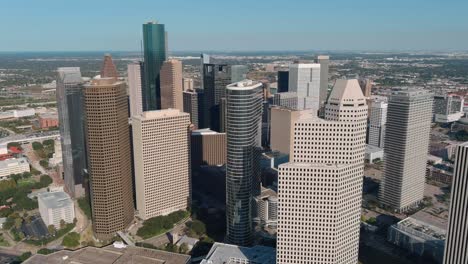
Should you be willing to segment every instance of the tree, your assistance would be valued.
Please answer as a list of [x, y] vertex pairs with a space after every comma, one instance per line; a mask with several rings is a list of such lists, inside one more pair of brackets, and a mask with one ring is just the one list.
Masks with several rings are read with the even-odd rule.
[[182, 243], [179, 248], [179, 253], [185, 254], [188, 253], [189, 249], [187, 244], [186, 243]]
[[60, 229], [62, 229], [66, 226], [66, 222], [62, 219], [60, 221]]
[[200, 236], [206, 233], [206, 227], [204, 223], [198, 220], [194, 220], [194, 221], [189, 222], [185, 225], [189, 228], [196, 234]]
[[21, 228], [21, 227], [23, 220], [22, 218], [15, 218], [14, 223], [15, 228], [17, 229]]
[[19, 260], [22, 262], [26, 261], [28, 258], [32, 256], [32, 253], [30, 252], [27, 252], [23, 253], [23, 254], [19, 256]]
[[56, 229], [54, 225], [50, 225], [47, 227], [48, 229], [49, 234], [54, 235], [56, 233]]
[[56, 251], [46, 248], [42, 248], [37, 251], [38, 254], [47, 255], [52, 253]]
[[42, 150], [44, 148], [42, 144], [39, 142], [33, 142], [32, 144], [33, 150]]
[[63, 238], [62, 245], [69, 248], [73, 248], [79, 246], [80, 244], [80, 234], [79, 234], [75, 232], [72, 232], [68, 234]]
[[39, 163], [44, 169], [49, 169], [49, 162], [46, 160], [40, 160]]

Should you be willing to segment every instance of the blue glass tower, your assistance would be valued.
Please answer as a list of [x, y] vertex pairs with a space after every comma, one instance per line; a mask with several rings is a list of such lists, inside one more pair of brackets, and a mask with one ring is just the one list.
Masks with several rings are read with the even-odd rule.
[[143, 104], [143, 110], [146, 111], [160, 109], [161, 107], [160, 78], [160, 70], [164, 61], [166, 60], [166, 36], [164, 24], [160, 24], [153, 22], [149, 22], [143, 25], [143, 32], [144, 64], [144, 86], [142, 90]]

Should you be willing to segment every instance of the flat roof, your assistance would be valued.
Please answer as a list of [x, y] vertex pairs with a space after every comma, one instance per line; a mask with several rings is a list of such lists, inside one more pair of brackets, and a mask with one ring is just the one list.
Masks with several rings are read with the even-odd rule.
[[73, 202], [68, 194], [64, 192], [58, 191], [60, 192], [46, 192], [38, 194], [38, 199], [40, 200], [44, 203], [47, 208], [61, 208], [66, 206], [73, 205]]
[[259, 87], [263, 85], [261, 82], [254, 81], [246, 79], [241, 81], [227, 85], [227, 87], [226, 88], [230, 90], [248, 90], [253, 89]]
[[372, 145], [366, 144], [366, 147], [365, 152], [368, 153], [376, 153], [385, 151], [383, 149]]
[[74, 251], [67, 250], [63, 250], [47, 255], [36, 254], [24, 262], [26, 264], [41, 264], [45, 263], [52, 264], [121, 264], [132, 264], [136, 263], [143, 264], [186, 264], [190, 262], [190, 256], [188, 255], [173, 253], [164, 251], [132, 246], [127, 246], [124, 248], [117, 248], [112, 245], [101, 248], [91, 247], [82, 248]]
[[204, 260], [202, 260], [200, 264], [216, 264], [239, 263], [244, 263], [267, 264], [276, 264], [276, 249], [271, 247], [262, 246], [246, 247], [242, 247], [234, 245], [221, 243], [216, 242], [212, 247], [210, 251]]
[[146, 111], [139, 115], [131, 117], [136, 119], [143, 120], [148, 120], [164, 118], [171, 117], [183, 116], [187, 116], [190, 114], [188, 113], [182, 112], [178, 109], [174, 109], [171, 108], [167, 109], [158, 110]]
[[202, 129], [194, 130], [192, 131], [192, 135], [211, 135], [222, 134], [226, 134], [224, 133], [220, 133], [212, 130], [208, 128], [204, 128]]
[[12, 159], [8, 159], [0, 161], [0, 169], [5, 169], [11, 167], [17, 166], [25, 164], [28, 164], [28, 161], [25, 159], [27, 158], [10, 158]]

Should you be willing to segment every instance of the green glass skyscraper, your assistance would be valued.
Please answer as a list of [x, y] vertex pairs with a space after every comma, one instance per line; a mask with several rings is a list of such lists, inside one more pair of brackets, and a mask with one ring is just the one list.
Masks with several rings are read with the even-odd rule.
[[143, 33], [144, 63], [145, 61], [144, 70], [144, 85], [142, 94], [143, 104], [143, 110], [145, 111], [161, 109], [160, 76], [160, 70], [163, 63], [166, 59], [166, 37], [164, 24], [159, 24], [155, 22], [149, 22], [144, 24], [143, 25]]

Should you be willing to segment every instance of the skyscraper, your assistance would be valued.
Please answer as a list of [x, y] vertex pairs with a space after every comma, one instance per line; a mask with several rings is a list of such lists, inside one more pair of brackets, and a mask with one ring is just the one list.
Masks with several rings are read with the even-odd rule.
[[189, 129], [190, 123], [190, 115], [175, 109], [160, 110], [145, 112], [138, 116], [133, 117], [132, 123], [135, 169], [135, 178], [136, 202], [139, 215], [142, 219], [146, 219], [161, 215], [165, 215], [180, 210], [186, 210], [190, 205], [191, 196], [190, 191], [190, 133]]
[[130, 116], [138, 115], [142, 113], [143, 110], [142, 93], [143, 86], [142, 81], [143, 74], [144, 64], [143, 62], [135, 62], [128, 65], [127, 68], [129, 92]]
[[202, 89], [198, 89], [194, 90], [188, 90], [183, 92], [183, 109], [185, 113], [189, 113], [191, 121], [195, 129], [203, 128], [203, 114], [204, 114], [203, 110], [204, 98], [203, 99], [204, 94]]
[[432, 111], [433, 99], [432, 94], [423, 90], [407, 89], [395, 92], [391, 96], [388, 103], [387, 122], [385, 133], [385, 147], [384, 156], [385, 162], [383, 179], [380, 188], [380, 202], [398, 211], [404, 211], [418, 204], [424, 197], [425, 177]]
[[253, 243], [252, 216], [252, 198], [253, 189], [261, 186], [253, 186], [259, 184], [257, 179], [253, 179], [259, 175], [254, 171], [259, 168], [253, 163], [256, 161], [256, 147], [260, 146], [262, 106], [262, 84], [248, 80], [232, 84], [226, 86], [227, 122], [227, 155], [226, 178], [226, 197], [227, 241], [233, 244], [245, 246]]
[[277, 92], [280, 93], [288, 92], [289, 90], [289, 70], [287, 69], [283, 70], [279, 70], [277, 73], [277, 88], [278, 88]]
[[171, 108], [178, 109], [183, 112], [183, 101], [182, 94], [183, 96], [182, 79], [182, 64], [180, 60], [171, 59], [164, 62], [160, 72], [161, 96], [161, 109], [166, 109]]
[[371, 96], [372, 82], [370, 79], [360, 78], [359, 81], [360, 86], [363, 93], [365, 97], [369, 97]]
[[112, 58], [110, 54], [105, 54], [103, 62], [101, 69], [100, 74], [102, 78], [112, 77], [117, 78], [119, 77], [118, 74], [116, 67], [112, 60]]
[[447, 235], [445, 245], [444, 260], [444, 264], [468, 264], [468, 227], [467, 229], [468, 221], [468, 191], [468, 141], [456, 147], [454, 175], [452, 185], [452, 190]]
[[290, 65], [289, 70], [289, 91], [297, 93], [298, 98], [305, 98], [305, 107], [308, 109], [313, 109], [318, 110], [320, 105], [319, 101], [320, 97], [320, 64], [305, 63], [301, 62], [297, 62]]
[[293, 263], [297, 264], [322, 263], [346, 264], [358, 262], [358, 254], [363, 170], [364, 166], [365, 145], [367, 118], [367, 108], [365, 99], [356, 80], [337, 80], [325, 107], [325, 119], [320, 119], [316, 116], [299, 118], [294, 127], [292, 156], [289, 163], [280, 165], [279, 169], [278, 190], [278, 222], [277, 245], [277, 264]]
[[320, 104], [323, 105], [326, 103], [328, 93], [328, 89], [329, 69], [329, 56], [322, 55], [318, 55], [317, 58], [316, 62], [320, 64], [320, 94], [319, 96]]
[[161, 67], [166, 59], [167, 54], [165, 29], [164, 24], [159, 24], [155, 22], [149, 22], [143, 25], [143, 36], [144, 58], [145, 65], [144, 66], [144, 76], [143, 99], [143, 111], [161, 109], [160, 74]]
[[387, 110], [388, 106], [387, 102], [380, 100], [371, 101], [370, 111], [369, 124], [369, 131], [368, 144], [374, 146], [381, 148], [385, 147], [384, 146], [384, 142], [385, 130], [387, 118]]
[[128, 106], [125, 83], [119, 81], [115, 78], [98, 78], [85, 85], [84, 91], [86, 123], [85, 127], [87, 147], [88, 167], [90, 178], [90, 186], [93, 223], [93, 229], [99, 239], [111, 239], [117, 231], [125, 229], [134, 219], [132, 171], [130, 141], [128, 118]]
[[83, 122], [83, 110], [83, 91], [82, 93], [83, 83], [79, 67], [65, 67], [63, 68], [58, 68], [57, 88], [56, 92], [57, 100], [58, 113], [60, 129], [63, 162], [64, 178], [65, 186], [67, 190], [72, 197], [79, 197], [84, 195], [84, 175], [86, 168], [86, 157]]
[[221, 130], [220, 123], [220, 111], [219, 106], [221, 98], [224, 98], [226, 93], [226, 86], [231, 83], [231, 71], [229, 66], [224, 64], [203, 64], [203, 81], [205, 104], [205, 115], [204, 113], [205, 126], [210, 128], [218, 132], [222, 131]]
[[231, 65], [231, 81], [232, 83], [241, 81], [247, 78], [248, 68], [246, 65]]

